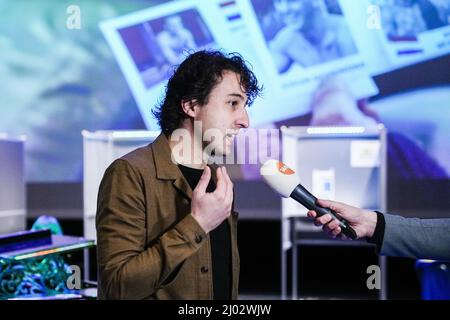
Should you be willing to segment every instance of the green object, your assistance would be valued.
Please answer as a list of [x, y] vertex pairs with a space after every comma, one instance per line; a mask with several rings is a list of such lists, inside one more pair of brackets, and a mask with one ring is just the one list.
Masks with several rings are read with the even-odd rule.
[[5, 299], [32, 296], [40, 296], [42, 297], [73, 292], [67, 288], [66, 282], [70, 274], [67, 270], [68, 266], [60, 255], [49, 255], [49, 256], [30, 259], [23, 261], [17, 261], [10, 259], [0, 258], [0, 299]]
[[63, 232], [61, 227], [58, 221], [55, 217], [51, 216], [43, 215], [45, 216], [40, 216], [34, 223], [31, 229], [32, 231], [48, 229], [50, 230], [52, 235], [63, 235]]

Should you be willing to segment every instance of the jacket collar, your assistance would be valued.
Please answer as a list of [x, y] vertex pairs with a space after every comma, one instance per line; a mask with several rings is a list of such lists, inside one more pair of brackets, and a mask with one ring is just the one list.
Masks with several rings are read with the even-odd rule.
[[[157, 178], [163, 180], [173, 180], [173, 186], [190, 199], [192, 199], [192, 190], [177, 165], [172, 159], [172, 155], [168, 139], [162, 132], [155, 140], [151, 145], [153, 152], [155, 162], [156, 174]], [[217, 182], [216, 171], [218, 165], [208, 165], [211, 170], [211, 174], [212, 178], [215, 183]]]

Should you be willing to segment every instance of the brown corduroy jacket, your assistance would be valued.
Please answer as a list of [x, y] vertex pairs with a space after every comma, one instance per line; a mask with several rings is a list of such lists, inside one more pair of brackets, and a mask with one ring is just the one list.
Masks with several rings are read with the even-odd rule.
[[[162, 133], [152, 144], [138, 149], [113, 162], [106, 170], [99, 189], [96, 221], [97, 235], [97, 257], [99, 276], [98, 299], [213, 299], [212, 263], [209, 233], [207, 235], [190, 213], [191, 206], [192, 190], [178, 167], [171, 159], [171, 151], [166, 137]], [[237, 243], [237, 213], [233, 210], [229, 219], [232, 256], [232, 298], [237, 299], [238, 292], [239, 262]], [[213, 180], [216, 181], [215, 170], [211, 170]]]

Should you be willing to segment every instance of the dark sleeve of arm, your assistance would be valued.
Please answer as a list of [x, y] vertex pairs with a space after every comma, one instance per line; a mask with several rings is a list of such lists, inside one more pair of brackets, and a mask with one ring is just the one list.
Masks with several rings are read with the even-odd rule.
[[367, 238], [367, 242], [371, 243], [376, 245], [377, 253], [377, 254], [380, 252], [383, 241], [385, 229], [385, 220], [384, 216], [381, 212], [375, 211], [377, 214], [377, 222], [375, 230], [373, 236], [369, 238]]
[[385, 222], [385, 230], [380, 252], [381, 255], [404, 257], [416, 259], [428, 259], [450, 261], [450, 219], [446, 218], [442, 219], [430, 219], [408, 218], [396, 215], [384, 214]]
[[145, 204], [144, 186], [141, 175], [126, 160], [116, 160], [106, 171], [99, 189], [96, 221], [97, 235], [97, 256], [100, 282], [99, 287], [104, 298], [113, 299], [141, 299], [152, 295], [166, 280], [171, 278], [179, 265], [198, 250], [205, 241], [196, 242], [196, 239], [206, 239], [206, 234], [190, 213], [171, 229], [162, 234], [149, 248], [146, 243], [147, 227], [146, 207], [152, 204]]

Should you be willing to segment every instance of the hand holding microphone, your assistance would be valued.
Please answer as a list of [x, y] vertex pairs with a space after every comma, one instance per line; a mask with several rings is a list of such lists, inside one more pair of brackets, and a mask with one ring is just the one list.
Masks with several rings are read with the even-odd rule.
[[[343, 203], [332, 201], [319, 199], [316, 203], [322, 207], [331, 209], [347, 221], [357, 234], [358, 238], [373, 237], [377, 223], [377, 216], [376, 212], [355, 207]], [[338, 222], [331, 217], [326, 215], [324, 216], [318, 216], [316, 212], [310, 209], [308, 216], [314, 219], [315, 226], [323, 226], [324, 232], [333, 237], [345, 238], [341, 233], [341, 229]]]
[[[301, 185], [299, 177], [295, 173], [295, 172], [280, 161], [272, 160], [267, 160], [260, 170], [262, 176], [269, 186], [282, 196], [286, 198], [292, 198], [307, 208], [308, 210], [313, 211], [320, 217], [325, 217], [323, 219], [330, 217], [327, 222], [335, 224], [334, 231], [337, 227], [347, 237], [354, 240], [358, 238], [358, 236], [354, 229], [350, 226], [348, 222], [335, 211], [329, 208], [317, 204], [317, 198]], [[331, 222], [331, 219], [336, 220]]]

